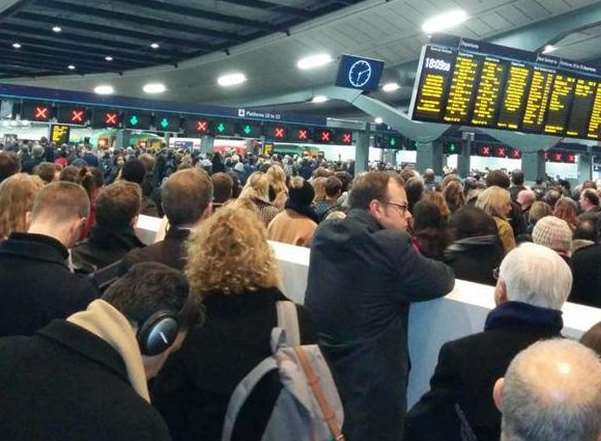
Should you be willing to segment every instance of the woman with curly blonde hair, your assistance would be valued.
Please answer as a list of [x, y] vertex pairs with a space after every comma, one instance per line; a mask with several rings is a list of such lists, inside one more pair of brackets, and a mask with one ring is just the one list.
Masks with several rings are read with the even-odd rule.
[[455, 180], [451, 180], [447, 185], [443, 187], [443, 195], [449, 209], [452, 214], [464, 206], [466, 202], [464, 192], [463, 186], [460, 181]]
[[267, 170], [266, 175], [269, 181], [269, 194], [271, 203], [280, 210], [284, 208], [288, 195], [288, 189], [286, 183], [286, 175], [281, 166], [277, 164], [274, 164]]
[[0, 240], [5, 240], [12, 232], [26, 232], [28, 227], [27, 222], [27, 212], [31, 211], [35, 197], [44, 186], [44, 182], [37, 176], [33, 176], [23, 173], [18, 173], [6, 179], [0, 183]]
[[478, 195], [475, 206], [483, 210], [494, 219], [497, 226], [498, 233], [505, 253], [511, 251], [516, 245], [514, 233], [512, 228], [507, 219], [512, 209], [510, 195], [508, 191], [498, 186], [491, 186]]
[[[287, 299], [278, 288], [279, 281], [277, 263], [267, 239], [266, 228], [254, 212], [240, 207], [224, 206], [201, 224], [189, 239], [186, 272], [192, 291], [202, 296], [209, 319], [203, 328], [191, 330], [181, 349], [164, 368], [155, 384], [153, 402], [165, 418], [174, 439], [199, 440], [215, 440], [221, 438], [225, 414], [232, 393], [241, 380], [264, 359], [271, 355], [271, 331], [277, 324], [276, 303]], [[280, 381], [275, 378], [260, 382], [251, 396], [254, 404], [238, 415], [236, 427], [246, 440], [260, 440], [281, 387]], [[305, 344], [315, 342], [316, 338], [304, 309], [297, 305], [301, 342]]]
[[265, 173], [258, 171], [250, 175], [239, 197], [242, 199], [248, 199], [256, 206], [260, 213], [265, 226], [267, 226], [271, 220], [281, 211], [269, 202], [269, 179]]

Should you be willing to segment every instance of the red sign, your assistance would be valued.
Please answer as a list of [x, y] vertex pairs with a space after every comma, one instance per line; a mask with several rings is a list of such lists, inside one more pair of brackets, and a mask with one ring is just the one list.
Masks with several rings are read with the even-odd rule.
[[85, 110], [83, 109], [72, 109], [70, 115], [70, 122], [74, 124], [83, 124], [85, 121]]
[[575, 163], [576, 161], [576, 155], [572, 153], [568, 153], [566, 156], [566, 162], [571, 163]]
[[333, 133], [331, 130], [327, 129], [319, 129], [315, 131], [316, 135], [316, 141], [320, 143], [329, 143], [333, 141]]
[[503, 146], [499, 146], [494, 148], [494, 156], [497, 157], [503, 158], [507, 156], [507, 147]]
[[197, 120], [194, 125], [196, 133], [208, 133], [209, 131], [209, 121], [205, 120]]
[[492, 152], [492, 147], [490, 146], [481, 146], [479, 150], [479, 155], [482, 156], [491, 156]]
[[285, 139], [286, 137], [287, 132], [286, 131], [286, 127], [282, 126], [274, 126], [272, 130], [272, 134], [274, 138], [279, 139]]
[[297, 138], [300, 140], [305, 140], [305, 141], [309, 139], [309, 133], [308, 129], [298, 129], [297, 134]]
[[558, 152], [554, 153], [554, 160], [558, 162], [561, 162], [562, 160], [562, 153]]
[[352, 132], [343, 132], [340, 136], [340, 142], [343, 144], [349, 145], [352, 144], [353, 139], [352, 138]]
[[104, 121], [105, 125], [110, 126], [117, 126], [119, 123], [119, 114], [116, 112], [105, 112], [104, 117]]
[[44, 106], [40, 105], [34, 107], [34, 119], [38, 121], [48, 121], [50, 114], [50, 110], [48, 106]]
[[512, 159], [521, 159], [522, 155], [521, 151], [519, 149], [513, 148], [512, 147], [510, 155]]

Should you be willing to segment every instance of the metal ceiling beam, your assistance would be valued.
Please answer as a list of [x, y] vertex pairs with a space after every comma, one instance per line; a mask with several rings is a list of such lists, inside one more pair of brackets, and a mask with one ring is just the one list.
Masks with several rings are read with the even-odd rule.
[[98, 53], [98, 61], [109, 55], [113, 57], [115, 61], [124, 61], [129, 62], [132, 60], [147, 64], [151, 63], [158, 64], [166, 63], [164, 59], [159, 59], [148, 56], [141, 56], [137, 54], [128, 54], [114, 50], [112, 51], [104, 50], [90, 46], [79, 44], [57, 43], [43, 38], [36, 38], [21, 36], [15, 36], [14, 34], [6, 33], [0, 31], [0, 42], [13, 43], [15, 40], [22, 44], [26, 44], [28, 48], [39, 47], [49, 49], [57, 49], [62, 52], [69, 54], [81, 53], [82, 55], [87, 56], [92, 52]]
[[156, 19], [139, 15], [130, 14], [119, 11], [115, 11], [54, 0], [46, 0], [38, 3], [45, 8], [55, 9], [61, 12], [67, 11], [86, 16], [100, 17], [115, 21], [147, 26], [154, 26], [161, 30], [166, 29], [174, 31], [188, 33], [237, 42], [241, 42], [246, 40], [246, 38], [238, 34], [179, 23]]
[[154, 0], [113, 0], [120, 3], [124, 3], [128, 5], [135, 5], [141, 7], [158, 11], [162, 11], [185, 16], [226, 23], [244, 26], [267, 31], [276, 32], [277, 28], [270, 24], [254, 20], [247, 19], [240, 17], [213, 12], [187, 6]]
[[310, 11], [298, 8], [281, 5], [261, 0], [221, 0], [225, 3], [228, 3], [240, 6], [248, 7], [253, 9], [268, 10], [271, 12], [279, 13], [306, 18], [314, 18], [314, 14]]
[[[68, 70], [66, 67], [60, 68], [54, 63], [42, 63], [38, 60], [37, 62], [15, 61], [8, 59], [4, 58], [4, 64], [10, 68], [16, 68], [27, 69], [29, 75], [37, 75], [38, 72], [42, 71], [57, 74], [66, 74], [68, 73], [73, 74], [73, 71]], [[87, 69], [84, 73], [90, 73]], [[0, 68], [1, 72], [4, 68]], [[81, 71], [77, 73], [83, 73]]]
[[112, 62], [110, 63], [106, 62], [98, 63], [80, 58], [75, 59], [72, 57], [63, 57], [54, 55], [39, 53], [31, 51], [24, 51], [20, 50], [21, 53], [17, 54], [13, 51], [0, 49], [0, 57], [3, 57], [7, 59], [30, 61], [34, 63], [39, 61], [40, 63], [45, 62], [55, 66], [72, 64], [79, 68], [88, 67], [91, 71], [108, 72], [120, 72], [134, 68], [133, 66], [130, 66]]
[[190, 40], [172, 37], [166, 37], [153, 33], [143, 32], [130, 30], [109, 26], [68, 19], [61, 17], [56, 17], [37, 13], [25, 12], [19, 12], [14, 16], [22, 19], [42, 23], [46, 23], [52, 25], [58, 25], [84, 31], [99, 33], [113, 36], [118, 35], [129, 38], [144, 41], [149, 43], [154, 42], [164, 43], [176, 46], [182, 46], [190, 48], [201, 49], [205, 47], [211, 48], [206, 42]]
[[34, 0], [11, 0], [12, 4], [0, 12], [0, 21], [10, 17], [33, 1]]
[[[55, 33], [49, 30], [45, 30], [38, 27], [27, 26], [19, 24], [2, 22], [0, 29], [17, 33], [21, 33], [30, 34], [31, 38], [39, 37], [44, 40], [48, 39], [71, 42], [84, 43], [111, 48], [110, 50], [119, 49], [123, 51], [136, 52], [157, 57], [163, 57], [173, 58], [173, 54], [184, 56], [186, 55], [181, 52], [160, 48], [155, 50], [150, 48], [147, 44], [143, 45], [97, 38], [69, 32], [64, 30], [60, 33]], [[100, 48], [93, 48], [98, 51], [106, 49]]]

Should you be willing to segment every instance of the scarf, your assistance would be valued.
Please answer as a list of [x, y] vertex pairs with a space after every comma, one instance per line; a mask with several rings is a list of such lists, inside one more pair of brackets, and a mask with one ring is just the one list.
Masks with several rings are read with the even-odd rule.
[[134, 331], [129, 321], [116, 309], [104, 300], [99, 299], [90, 303], [86, 310], [72, 315], [66, 320], [83, 328], [99, 337], [113, 347], [121, 356], [125, 364], [129, 380], [135, 391], [150, 404], [150, 397], [142, 357]]
[[562, 311], [541, 307], [535, 306], [525, 303], [513, 301], [508, 301], [498, 306], [488, 314], [485, 325], [485, 330], [511, 326], [530, 326], [542, 328], [547, 328], [555, 333], [559, 333], [563, 329]]
[[319, 225], [320, 222], [319, 217], [315, 211], [311, 206], [297, 204], [291, 201], [290, 197], [286, 202], [285, 209], [290, 209], [296, 212], [301, 215], [305, 216], [309, 218]]

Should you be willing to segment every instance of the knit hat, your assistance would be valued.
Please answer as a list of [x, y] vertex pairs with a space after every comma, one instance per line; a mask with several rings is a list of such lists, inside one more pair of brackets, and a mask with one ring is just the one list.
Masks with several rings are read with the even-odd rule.
[[244, 164], [241, 162], [235, 163], [234, 170], [240, 173], [243, 173], [244, 171]]
[[559, 252], [567, 252], [571, 250], [572, 240], [572, 231], [566, 221], [554, 216], [546, 216], [539, 220], [534, 227], [532, 234], [533, 243], [547, 247]]
[[307, 206], [311, 205], [315, 196], [315, 193], [312, 185], [301, 177], [295, 177], [291, 179], [289, 190], [289, 198], [292, 203], [296, 206]]
[[125, 180], [131, 182], [136, 183], [141, 185], [144, 180], [146, 172], [146, 169], [142, 161], [134, 158], [127, 161], [123, 167], [121, 177]]

